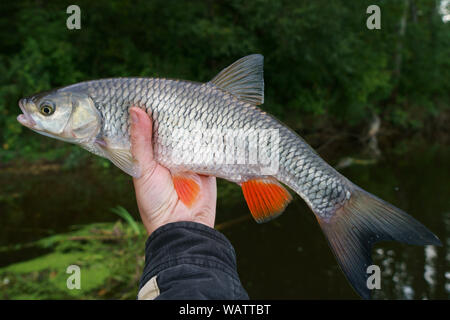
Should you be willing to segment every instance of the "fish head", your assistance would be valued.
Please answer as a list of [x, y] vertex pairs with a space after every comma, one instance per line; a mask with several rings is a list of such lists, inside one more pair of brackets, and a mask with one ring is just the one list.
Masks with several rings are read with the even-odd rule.
[[88, 95], [83, 93], [63, 92], [57, 90], [55, 91], [40, 93], [30, 97], [21, 99], [19, 105], [23, 113], [16, 118], [21, 124], [40, 134], [68, 142], [82, 144], [89, 140], [93, 139], [99, 133], [101, 126], [101, 117], [93, 101]]

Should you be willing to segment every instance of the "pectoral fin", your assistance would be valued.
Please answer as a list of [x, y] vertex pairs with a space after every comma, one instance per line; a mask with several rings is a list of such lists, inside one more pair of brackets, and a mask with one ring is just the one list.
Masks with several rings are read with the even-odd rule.
[[244, 196], [250, 211], [255, 220], [259, 223], [267, 222], [275, 218], [281, 214], [292, 199], [290, 193], [274, 178], [258, 178], [245, 181], [241, 184]]
[[106, 158], [107, 158], [115, 165], [126, 173], [134, 177], [135, 178], [139, 178], [140, 174], [140, 170], [138, 165], [134, 159], [132, 155], [130, 150], [125, 148], [113, 148], [111, 143], [108, 143], [108, 140], [104, 139], [96, 141], [97, 146], [102, 150]]

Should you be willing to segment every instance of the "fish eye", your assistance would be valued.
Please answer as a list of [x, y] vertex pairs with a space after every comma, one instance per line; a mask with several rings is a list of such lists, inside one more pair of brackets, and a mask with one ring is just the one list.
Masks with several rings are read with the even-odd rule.
[[41, 114], [45, 116], [49, 116], [49, 115], [53, 114], [55, 109], [53, 104], [49, 103], [43, 103], [42, 105], [41, 103], [40, 110]]

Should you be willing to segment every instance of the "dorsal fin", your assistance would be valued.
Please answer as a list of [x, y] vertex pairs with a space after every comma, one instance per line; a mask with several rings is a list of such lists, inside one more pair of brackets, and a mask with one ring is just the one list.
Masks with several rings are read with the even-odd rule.
[[264, 103], [264, 90], [263, 67], [263, 63], [264, 57], [259, 54], [252, 54], [238, 60], [223, 70], [209, 82], [221, 89], [231, 93], [241, 100], [250, 103], [254, 105], [258, 105]]

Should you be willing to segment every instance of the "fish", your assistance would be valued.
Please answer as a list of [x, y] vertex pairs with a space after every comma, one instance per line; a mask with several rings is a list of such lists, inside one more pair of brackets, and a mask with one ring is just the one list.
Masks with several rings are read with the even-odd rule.
[[441, 245], [440, 239], [414, 218], [400, 209], [357, 186], [326, 162], [294, 131], [259, 107], [264, 101], [263, 55], [251, 54], [238, 60], [224, 69], [210, 81], [205, 83], [174, 79], [125, 77], [85, 81], [20, 99], [19, 106], [22, 112], [17, 119], [21, 124], [42, 135], [78, 145], [94, 154], [106, 158], [130, 176], [139, 177], [141, 173], [130, 151], [130, 108], [137, 107], [144, 109], [153, 121], [152, 141], [155, 161], [170, 170], [179, 199], [188, 207], [193, 205], [198, 197], [199, 187], [196, 174], [214, 176], [236, 183], [241, 187], [251, 215], [259, 223], [270, 221], [280, 215], [293, 198], [288, 189], [292, 190], [302, 198], [313, 212], [343, 273], [357, 293], [364, 299], [371, 299], [371, 290], [368, 285], [368, 268], [372, 265], [371, 250], [374, 244], [380, 241], [395, 241], [415, 245]]

